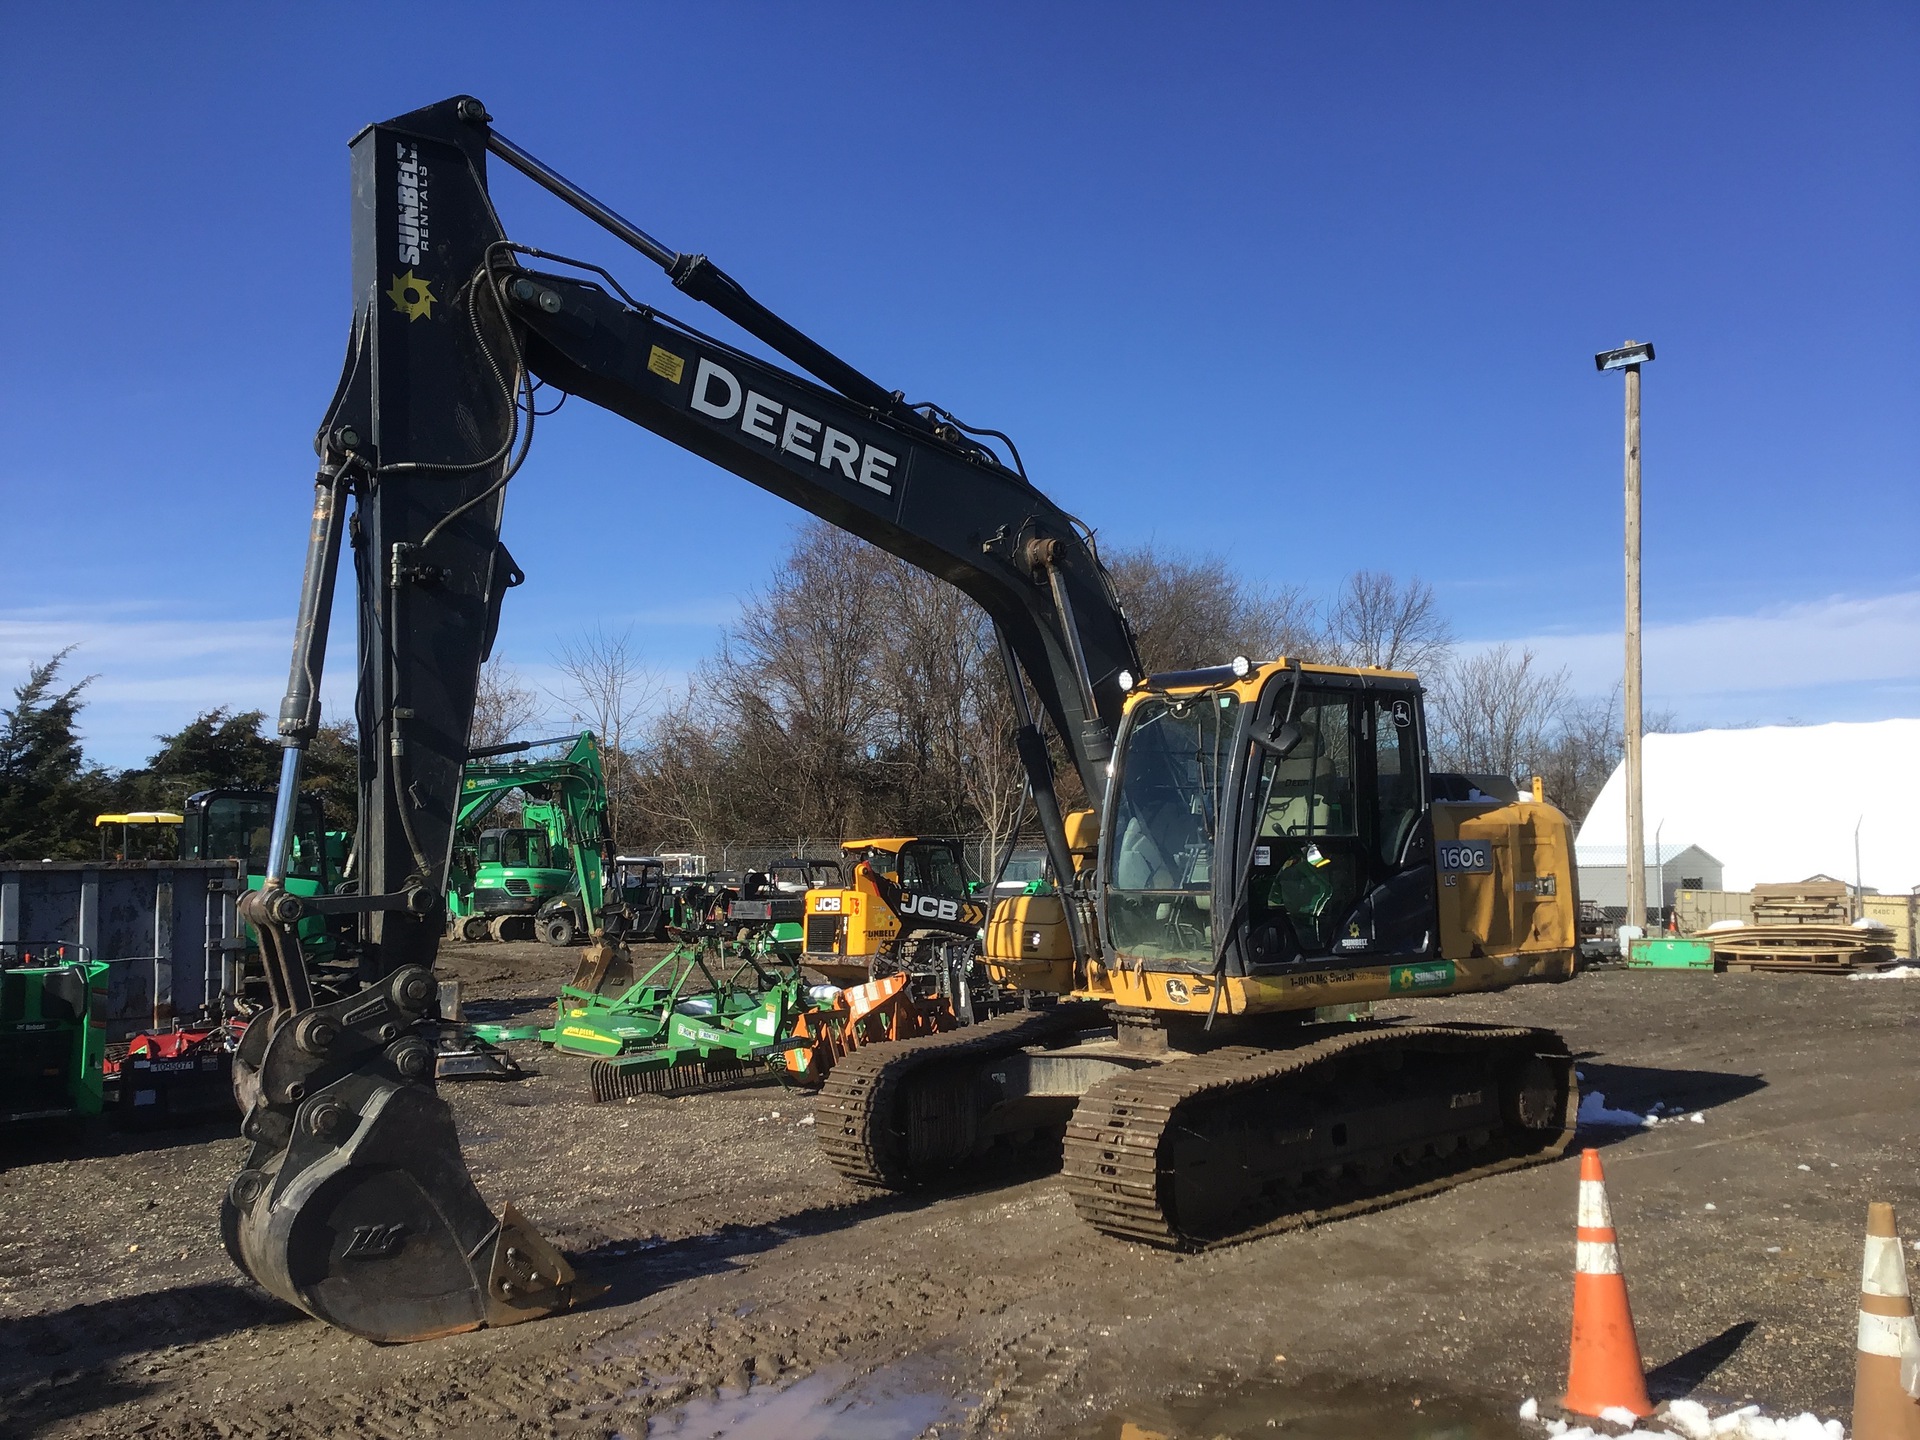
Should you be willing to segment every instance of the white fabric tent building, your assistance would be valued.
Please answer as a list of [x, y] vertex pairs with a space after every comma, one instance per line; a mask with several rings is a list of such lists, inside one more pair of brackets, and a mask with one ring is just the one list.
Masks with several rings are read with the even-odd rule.
[[[1657, 826], [1669, 840], [1697, 846], [1720, 861], [1725, 889], [1747, 890], [1757, 883], [1796, 881], [1820, 874], [1855, 882], [1855, 828], [1859, 826], [1860, 874], [1867, 889], [1904, 894], [1920, 884], [1920, 718], [1882, 721], [1648, 735], [1645, 740], [1643, 778], [1645, 843], [1652, 847]], [[1576, 853], [1625, 852], [1625, 764], [1610, 775], [1576, 837]]]

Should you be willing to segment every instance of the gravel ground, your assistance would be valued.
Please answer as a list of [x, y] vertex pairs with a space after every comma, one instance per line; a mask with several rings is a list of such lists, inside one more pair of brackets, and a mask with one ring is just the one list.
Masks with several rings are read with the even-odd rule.
[[[1501, 1436], [1520, 1396], [1554, 1396], [1564, 1378], [1576, 1171], [1571, 1157], [1387, 1211], [1191, 1258], [1096, 1237], [1076, 1220], [1056, 1180], [1041, 1176], [916, 1199], [878, 1198], [842, 1182], [816, 1154], [807, 1098], [775, 1087], [595, 1107], [585, 1099], [585, 1062], [520, 1047], [542, 1073], [519, 1083], [449, 1086], [477, 1183], [496, 1206], [508, 1199], [611, 1291], [590, 1310], [530, 1325], [387, 1349], [342, 1336], [267, 1298], [232, 1271], [215, 1234], [214, 1207], [242, 1152], [226, 1125], [147, 1135], [11, 1136], [0, 1146], [0, 1433], [25, 1436], [622, 1436], [745, 1433], [886, 1437], [922, 1434], [1120, 1435], [1123, 1418], [1171, 1435], [1251, 1434], [1279, 1414], [1293, 1433], [1317, 1433], [1309, 1413], [1430, 1415]], [[1846, 1414], [1861, 1233], [1868, 1200], [1892, 1199], [1920, 1240], [1913, 1078], [1920, 1055], [1920, 983], [1598, 971], [1569, 984], [1402, 1006], [1405, 1015], [1554, 1026], [1582, 1053], [1587, 1085], [1616, 1109], [1699, 1112], [1649, 1129], [1597, 1131], [1653, 1389]], [[441, 973], [462, 980], [475, 1019], [535, 1018], [570, 961], [533, 944], [450, 947]], [[1377, 1418], [1349, 1420], [1350, 1433], [1409, 1434]]]

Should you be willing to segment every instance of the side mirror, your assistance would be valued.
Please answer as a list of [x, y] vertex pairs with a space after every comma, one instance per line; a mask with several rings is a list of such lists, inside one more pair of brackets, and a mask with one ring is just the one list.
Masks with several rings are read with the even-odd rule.
[[1303, 736], [1303, 731], [1297, 723], [1289, 721], [1277, 727], [1270, 737], [1252, 736], [1254, 744], [1278, 759], [1284, 759], [1298, 746]]

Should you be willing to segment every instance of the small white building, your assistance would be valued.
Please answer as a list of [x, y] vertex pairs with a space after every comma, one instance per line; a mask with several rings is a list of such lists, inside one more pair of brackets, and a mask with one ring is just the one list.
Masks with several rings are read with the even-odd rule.
[[[1677, 837], [1713, 856], [1723, 869], [1721, 888], [1744, 892], [1758, 883], [1793, 881], [1819, 872], [1856, 882], [1855, 845], [1858, 836], [1860, 876], [1869, 890], [1904, 894], [1920, 884], [1920, 718], [1646, 735], [1643, 782], [1643, 842], [1651, 849], [1662, 826], [1667, 850], [1681, 851]], [[1625, 765], [1608, 778], [1577, 835], [1576, 849], [1583, 877], [1590, 858], [1614, 846], [1625, 862]]]
[[[1651, 910], [1671, 909], [1675, 894], [1682, 890], [1722, 890], [1723, 868], [1720, 861], [1698, 845], [1664, 840], [1661, 845], [1646, 847], [1644, 905]], [[1624, 910], [1627, 903], [1627, 847], [1622, 845], [1575, 844], [1580, 899], [1610, 910]]]

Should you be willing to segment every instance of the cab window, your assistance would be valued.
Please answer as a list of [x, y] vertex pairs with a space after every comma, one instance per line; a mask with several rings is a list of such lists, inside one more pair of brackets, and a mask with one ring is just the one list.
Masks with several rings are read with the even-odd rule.
[[1356, 777], [1351, 729], [1352, 699], [1343, 695], [1322, 697], [1304, 696], [1293, 717], [1302, 738], [1284, 758], [1266, 756], [1259, 789], [1266, 806], [1259, 833], [1264, 838], [1330, 836], [1352, 836], [1358, 834], [1358, 817], [1355, 805]]
[[549, 864], [549, 849], [547, 838], [537, 831], [508, 831], [502, 838], [502, 864], [509, 867], [546, 868]]
[[916, 844], [903, 847], [900, 858], [900, 882], [904, 888], [948, 898], [960, 898], [966, 894], [966, 880], [952, 851], [948, 847]]
[[1339, 925], [1367, 887], [1369, 866], [1361, 840], [1360, 788], [1356, 749], [1356, 712], [1365, 702], [1350, 692], [1302, 694], [1291, 715], [1300, 737], [1285, 757], [1267, 756], [1262, 763], [1255, 863], [1267, 879], [1254, 901], [1257, 912], [1285, 914], [1304, 954], [1328, 954]]

